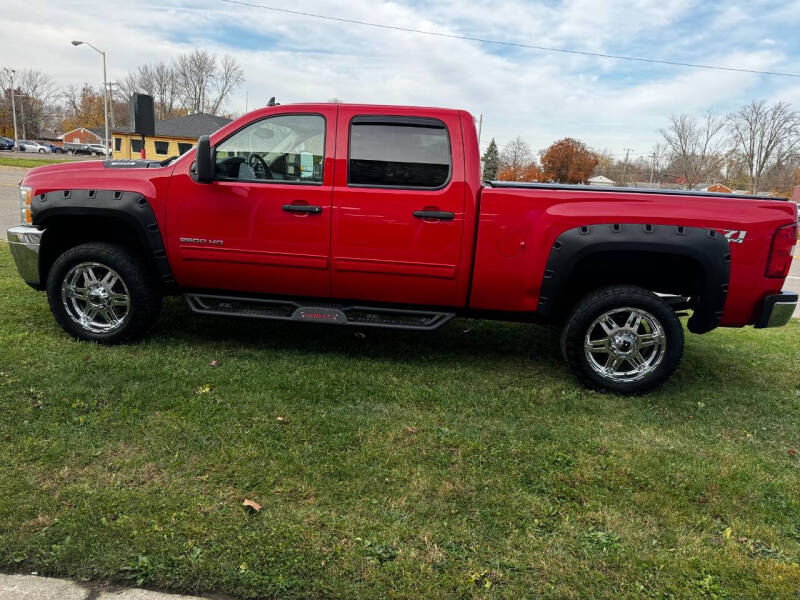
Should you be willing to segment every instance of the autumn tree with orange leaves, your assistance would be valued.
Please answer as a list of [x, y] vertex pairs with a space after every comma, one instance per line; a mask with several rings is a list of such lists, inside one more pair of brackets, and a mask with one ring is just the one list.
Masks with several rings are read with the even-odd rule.
[[598, 163], [598, 156], [587, 147], [584, 143], [572, 138], [565, 138], [552, 144], [541, 156], [541, 162], [545, 180], [561, 183], [576, 184], [585, 183], [591, 175], [594, 168]]

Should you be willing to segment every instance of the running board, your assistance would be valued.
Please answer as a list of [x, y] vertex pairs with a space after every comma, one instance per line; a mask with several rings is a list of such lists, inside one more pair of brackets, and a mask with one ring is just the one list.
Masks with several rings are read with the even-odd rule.
[[418, 330], [435, 330], [454, 317], [454, 313], [445, 312], [331, 304], [326, 303], [306, 305], [294, 301], [204, 294], [184, 294], [191, 310], [199, 314], [232, 316], [291, 321], [305, 321], [343, 325]]

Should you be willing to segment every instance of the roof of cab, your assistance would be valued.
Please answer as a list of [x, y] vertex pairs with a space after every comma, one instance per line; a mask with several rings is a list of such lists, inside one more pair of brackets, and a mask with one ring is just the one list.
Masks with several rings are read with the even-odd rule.
[[358, 103], [329, 103], [299, 103], [277, 104], [273, 106], [268, 106], [256, 109], [245, 114], [250, 115], [257, 113], [262, 113], [267, 114], [271, 112], [281, 112], [275, 109], [283, 109], [290, 108], [302, 112], [309, 112], [327, 107], [338, 106], [357, 109], [369, 113], [384, 113], [388, 112], [404, 114], [414, 113], [437, 114], [452, 114], [467, 113], [464, 110], [451, 108], [398, 105], [366, 104]]

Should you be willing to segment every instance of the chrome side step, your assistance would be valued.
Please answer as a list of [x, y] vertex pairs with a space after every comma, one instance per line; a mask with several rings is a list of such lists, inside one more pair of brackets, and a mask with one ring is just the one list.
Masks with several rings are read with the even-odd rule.
[[193, 293], [184, 295], [190, 308], [196, 313], [201, 314], [232, 316], [291, 321], [306, 321], [342, 325], [418, 330], [434, 330], [442, 326], [455, 316], [453, 312], [446, 312], [321, 303], [307, 305], [289, 300], [283, 300]]

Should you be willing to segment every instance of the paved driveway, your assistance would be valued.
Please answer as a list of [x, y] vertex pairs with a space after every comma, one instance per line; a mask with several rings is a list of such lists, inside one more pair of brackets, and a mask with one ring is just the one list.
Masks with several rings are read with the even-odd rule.
[[[800, 243], [799, 241], [796, 250], [789, 277], [787, 279], [784, 287], [794, 291], [800, 293]], [[800, 318], [800, 304], [794, 313], [794, 317]]]
[[0, 167], [0, 239], [6, 239], [6, 230], [11, 226], [18, 224], [20, 220], [17, 185], [22, 178], [27, 169], [7, 167]]

